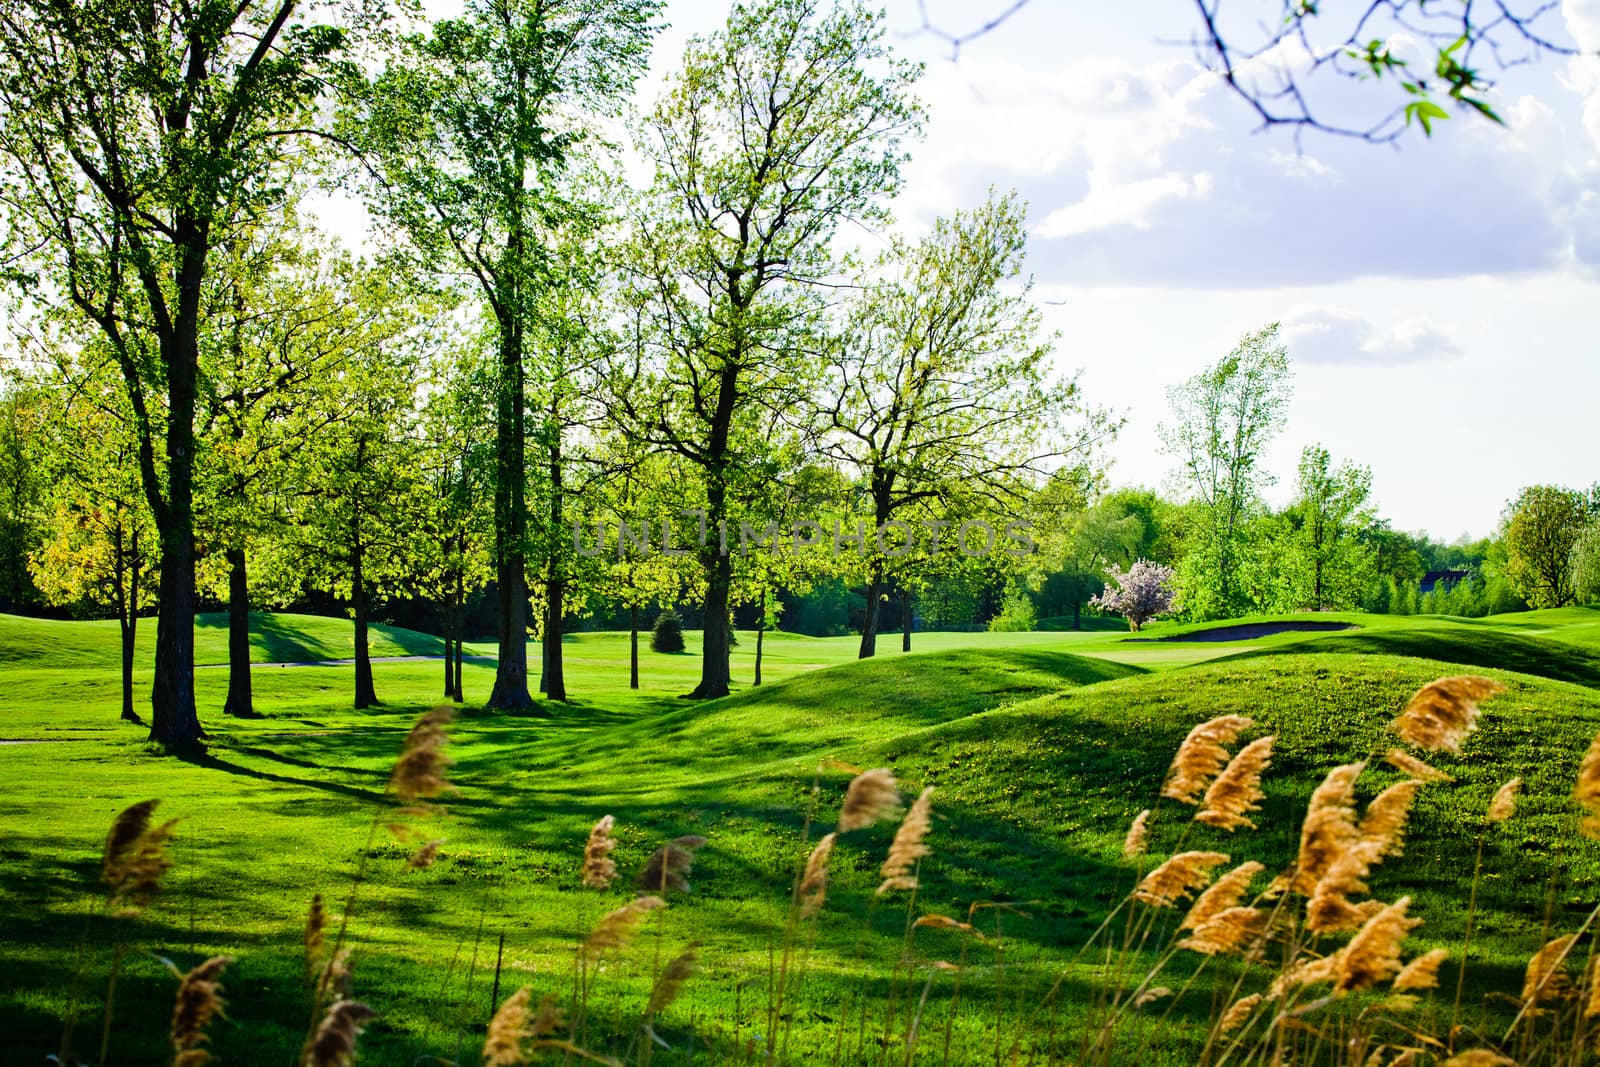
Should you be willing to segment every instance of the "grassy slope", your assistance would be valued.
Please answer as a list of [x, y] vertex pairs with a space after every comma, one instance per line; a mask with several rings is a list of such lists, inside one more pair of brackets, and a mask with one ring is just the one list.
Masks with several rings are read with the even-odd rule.
[[[1008, 989], [1035, 988], [1132, 880], [1116, 853], [1130, 815], [1151, 802], [1172, 749], [1196, 720], [1240, 710], [1280, 736], [1261, 831], [1233, 840], [1207, 829], [1188, 838], [1280, 866], [1289, 854], [1304, 798], [1326, 768], [1382, 747], [1381, 728], [1418, 683], [1484, 657], [1474, 635], [1551, 674], [1587, 670], [1594, 613], [1497, 625], [1422, 619], [1349, 634], [1266, 638], [1253, 657], [1146, 675], [1110, 659], [1145, 657], [1151, 667], [1235, 651], [1237, 646], [1125, 645], [1119, 635], [918, 635], [918, 644], [946, 650], [805, 674], [847, 655], [847, 641], [771, 640], [768, 675], [789, 680], [692, 708], [670, 699], [693, 678], [693, 658], [646, 655], [646, 692], [619, 689], [626, 635], [585, 635], [571, 644], [575, 675], [594, 702], [547, 720], [468, 718], [455, 728], [456, 780], [442, 861], [430, 872], [400, 873], [404, 850], [381, 837], [357, 913], [358, 992], [383, 1007], [385, 1021], [371, 1032], [371, 1062], [406, 1062], [423, 1049], [454, 1054], [453, 1004], [465, 994], [475, 931], [507, 932], [507, 982], [561, 990], [570, 945], [620, 893], [598, 899], [578, 892], [573, 859], [589, 823], [608, 811], [621, 823], [618, 863], [630, 872], [663, 836], [704, 832], [712, 841], [697, 865], [694, 894], [666, 913], [666, 947], [701, 937], [707, 969], [664, 1029], [673, 1035], [694, 1015], [760, 1028], [765, 955], [788, 873], [800, 858], [801, 813], [818, 758], [895, 766], [909, 786], [938, 785], [938, 813], [923, 905], [955, 912], [978, 900], [1011, 900], [1028, 918], [1006, 917]], [[140, 940], [187, 963], [213, 950], [240, 956], [229, 986], [237, 1028], [222, 1028], [217, 1049], [229, 1062], [287, 1062], [298, 1040], [298, 925], [308, 895], [346, 885], [388, 767], [410, 717], [433, 697], [434, 664], [384, 664], [377, 681], [394, 706], [361, 715], [343, 710], [349, 669], [295, 668], [259, 672], [268, 721], [225, 724], [209, 757], [184, 763], [149, 755], [134, 732], [110, 726], [95, 740], [0, 748], [0, 764], [19, 787], [0, 803], [0, 883], [11, 906], [0, 937], [0, 1012], [20, 1049], [53, 1048], [100, 838], [113, 811], [134, 798], [164, 796], [163, 814], [184, 817], [169, 894], [151, 914]], [[1512, 988], [1539, 932], [1545, 888], [1555, 878], [1561, 922], [1600, 893], [1600, 870], [1565, 801], [1582, 749], [1600, 725], [1600, 694], [1544, 676], [1503, 674], [1513, 690], [1493, 703], [1448, 786], [1430, 788], [1419, 802], [1411, 852], [1378, 875], [1377, 893], [1415, 892], [1423, 942], [1459, 934], [1463, 871], [1469, 873], [1474, 819], [1501, 780], [1522, 773], [1531, 792], [1519, 817], [1490, 840], [1477, 988]], [[792, 1052], [831, 1050], [840, 998], [855, 987], [835, 977], [861, 953], [880, 993], [901, 919], [869, 906], [877, 861], [891, 831], [878, 827], [842, 845], [808, 983], [800, 993]], [[39, 735], [56, 719], [101, 723], [115, 714], [115, 681], [60, 666], [46, 671], [79, 706], [42, 710], [16, 668], [0, 698], [0, 736]], [[171, 983], [143, 956], [130, 963], [118, 1033], [119, 1062], [141, 1063], [134, 1044], [155, 1049]], [[994, 961], [981, 953], [953, 1039], [958, 1055], [977, 1055], [989, 1017]], [[648, 954], [606, 976], [601, 1014], [637, 1011]], [[1410, 633], [1452, 658], [1431, 661], [1333, 644]], [[1192, 1032], [1173, 1029], [1158, 1058], [1185, 1063]], [[1158, 850], [1178, 835], [1174, 811], [1155, 819]], [[474, 1020], [487, 1000], [482, 959], [471, 982]], [[935, 987], [928, 1019], [943, 1028], [943, 987]], [[469, 664], [468, 687], [486, 688], [489, 669]], [[96, 946], [87, 973], [103, 976], [109, 953]], [[1209, 991], [1179, 1008], [1180, 1016], [1209, 1008]], [[845, 775], [823, 777], [829, 809]], [[0, 650], [19, 644], [0, 627]]]

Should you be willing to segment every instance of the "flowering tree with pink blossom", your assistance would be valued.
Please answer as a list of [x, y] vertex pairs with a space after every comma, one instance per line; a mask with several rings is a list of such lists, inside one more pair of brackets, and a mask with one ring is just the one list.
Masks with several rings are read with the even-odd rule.
[[1171, 567], [1139, 559], [1125, 573], [1113, 565], [1107, 576], [1105, 591], [1090, 600], [1091, 605], [1126, 617], [1132, 631], [1138, 632], [1147, 620], [1172, 612], [1175, 601], [1173, 583], [1175, 572]]

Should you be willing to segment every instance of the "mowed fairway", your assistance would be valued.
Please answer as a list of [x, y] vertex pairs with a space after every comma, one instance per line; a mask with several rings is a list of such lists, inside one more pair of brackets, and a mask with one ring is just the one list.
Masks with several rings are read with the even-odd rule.
[[[983, 942], [944, 930], [918, 930], [912, 977], [897, 972], [906, 926], [906, 894], [874, 895], [892, 824], [842, 836], [822, 916], [798, 936], [800, 973], [777, 1023], [785, 1062], [877, 1062], [886, 1029], [898, 1063], [909, 1018], [926, 989], [915, 1062], [994, 1062], [997, 1048], [1076, 1050], [1101, 974], [1079, 947], [1135, 881], [1119, 847], [1131, 817], [1154, 802], [1171, 755], [1193, 724], [1221, 713], [1247, 714], [1278, 740], [1257, 830], [1231, 834], [1187, 822], [1188, 809], [1155, 804], [1151, 849], [1212, 848], [1280, 870], [1291, 862], [1309, 792], [1333, 765], [1382, 755], [1387, 723], [1422, 682], [1471, 670], [1505, 682], [1461, 756], [1436, 759], [1456, 780], [1424, 788], [1414, 808], [1406, 852], [1375, 872], [1374, 896], [1412, 895], [1420, 926], [1407, 951], [1459, 946], [1482, 813], [1497, 785], [1517, 774], [1527, 783], [1517, 816], [1488, 835], [1466, 1001], [1471, 1021], [1520, 989], [1523, 965], [1548, 931], [1571, 932], [1600, 898], [1600, 845], [1579, 836], [1572, 777], [1600, 724], [1600, 609], [1570, 609], [1478, 620], [1317, 615], [1360, 627], [1336, 633], [1279, 633], [1236, 642], [1133, 640], [1121, 633], [917, 634], [912, 656], [886, 634], [877, 660], [853, 663], [855, 640], [767, 635], [762, 688], [749, 687], [756, 635], [740, 633], [734, 696], [697, 705], [677, 698], [698, 676], [695, 656], [641, 653], [643, 689], [628, 690], [626, 634], [575, 634], [566, 643], [571, 702], [544, 719], [464, 714], [451, 729], [454, 791], [422, 835], [446, 839], [433, 868], [405, 871], [411, 848], [380, 828], [364, 850], [404, 733], [442, 689], [442, 666], [430, 660], [377, 663], [378, 710], [350, 711], [350, 666], [262, 666], [254, 673], [260, 720], [223, 720], [226, 669], [207, 665], [197, 672], [209, 752], [180, 760], [150, 750], [141, 729], [120, 723], [115, 625], [0, 618], [0, 741], [0, 771], [10, 786], [0, 804], [0, 1015], [7, 1062], [38, 1062], [56, 1049], [77, 987], [76, 1052], [95, 1060], [114, 943], [128, 941], [109, 1045], [113, 1064], [164, 1064], [174, 982], [156, 955], [184, 969], [218, 952], [237, 957], [226, 976], [229, 1021], [214, 1027], [213, 1050], [223, 1063], [291, 1064], [310, 1018], [300, 932], [312, 893], [340, 912], [363, 860], [367, 871], [349, 919], [355, 994], [381, 1015], [363, 1039], [362, 1063], [475, 1062], [495, 985], [568, 995], [575, 947], [601, 915], [632, 897], [631, 879], [661, 841], [687, 833], [707, 837], [683, 893], [594, 978], [588, 1044], [621, 1056], [639, 1026], [656, 962], [699, 940], [701, 971], [655, 1026], [658, 1061], [732, 1062], [767, 1043], [769, 963], [781, 949], [789, 885], [811, 839], [831, 828], [849, 771], [831, 763], [893, 767], [908, 797], [933, 784], [935, 818], [914, 909], [976, 919]], [[178, 825], [164, 891], [142, 919], [110, 919], [94, 909], [101, 842], [117, 810], [152, 796]], [[1142, 1061], [1192, 1064], [1215, 1005], [1238, 972], [1216, 966], [1148, 1021]], [[260, 617], [255, 655], [264, 664], [350, 656], [347, 622], [284, 615]], [[578, 869], [586, 832], [605, 813], [616, 817], [621, 883], [604, 893], [582, 889]], [[375, 637], [374, 656], [433, 656], [436, 638], [387, 630]], [[198, 662], [223, 663], [227, 631], [211, 616], [199, 628]], [[487, 693], [493, 667], [467, 662], [468, 699]], [[1364, 799], [1400, 776], [1374, 763], [1360, 788]], [[1178, 990], [1196, 959], [1181, 953], [1161, 983]], [[1065, 974], [1059, 1011], [1037, 1011], [1048, 987]], [[960, 992], [931, 962], [964, 962]], [[1193, 628], [1156, 628], [1138, 637], [1180, 636]]]

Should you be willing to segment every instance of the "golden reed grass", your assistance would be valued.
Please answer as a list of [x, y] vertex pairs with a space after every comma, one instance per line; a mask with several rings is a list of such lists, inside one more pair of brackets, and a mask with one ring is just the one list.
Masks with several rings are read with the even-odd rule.
[[646, 916], [651, 912], [666, 906], [666, 902], [658, 896], [642, 896], [616, 909], [602, 917], [583, 945], [584, 954], [591, 957], [596, 956], [606, 951], [620, 949], [630, 942]]
[[1256, 907], [1234, 906], [1225, 909], [1200, 923], [1189, 936], [1178, 941], [1177, 947], [1210, 956], [1230, 955], [1245, 951], [1247, 944], [1253, 946], [1261, 934], [1265, 932], [1270, 913]]
[[440, 847], [445, 843], [443, 838], [431, 840], [425, 843], [410, 856], [404, 866], [409, 870], [420, 870], [429, 868], [436, 861]]
[[1293, 891], [1309, 895], [1334, 861], [1344, 854], [1359, 836], [1356, 820], [1354, 786], [1356, 780], [1365, 768], [1364, 762], [1335, 767], [1313, 792], [1306, 817], [1302, 825], [1300, 845], [1290, 884]]
[[553, 995], [546, 995], [541, 1001], [536, 1012], [530, 1009], [531, 988], [524, 986], [505, 1000], [490, 1021], [482, 1054], [482, 1067], [524, 1067], [532, 1061], [533, 1050], [529, 1048], [529, 1042], [548, 1037], [565, 1026], [565, 1021]]
[[931, 799], [935, 789], [930, 786], [923, 789], [898, 827], [887, 856], [881, 868], [882, 881], [877, 890], [879, 895], [896, 890], [917, 888], [917, 880], [913, 873], [919, 860], [932, 853], [924, 841], [931, 828]]
[[825, 903], [831, 853], [838, 836], [836, 832], [831, 832], [819, 840], [808, 856], [798, 890], [801, 920], [809, 919], [818, 914]]
[[1407, 780], [1389, 786], [1370, 802], [1358, 826], [1358, 833], [1362, 841], [1367, 843], [1377, 858], [1397, 856], [1403, 854], [1404, 834], [1412, 804], [1423, 783], [1418, 780]]
[[1567, 935], [1549, 941], [1533, 954], [1527, 965], [1521, 997], [1524, 1005], [1535, 1005], [1542, 1002], [1559, 999], [1571, 990], [1571, 981], [1564, 967], [1569, 952], [1576, 939], [1576, 935]]
[[1122, 851], [1125, 858], [1132, 859], [1142, 855], [1146, 852], [1148, 843], [1148, 821], [1151, 815], [1151, 809], [1145, 809], [1138, 814], [1131, 823], [1123, 843]]
[[840, 833], [868, 827], [877, 821], [891, 816], [899, 810], [901, 803], [896, 781], [891, 771], [886, 768], [876, 768], [858, 774], [849, 782], [837, 829]]
[[1428, 751], [1446, 751], [1459, 755], [1461, 742], [1476, 728], [1481, 702], [1504, 691], [1504, 685], [1492, 679], [1474, 675], [1462, 675], [1438, 679], [1425, 685], [1414, 694], [1392, 725], [1393, 731], [1408, 743]]
[[1179, 925], [1178, 930], [1195, 930], [1222, 913], [1239, 905], [1253, 880], [1265, 867], [1257, 861], [1247, 861], [1225, 874], [1200, 894]]
[[318, 1026], [304, 1058], [304, 1067], [350, 1067], [355, 1061], [359, 1038], [367, 1023], [376, 1017], [376, 1013], [365, 1004], [347, 999], [338, 999], [330, 1005]]
[[1263, 994], [1251, 994], [1236, 1001], [1224, 1012], [1218, 1025], [1219, 1032], [1225, 1034], [1236, 1030], [1249, 1020], [1264, 999]]
[[1600, 838], [1600, 736], [1596, 736], [1582, 760], [1577, 778], [1574, 793], [1576, 799], [1590, 814], [1581, 822], [1581, 830], [1587, 837]]
[[166, 850], [177, 820], [170, 820], [158, 826], [151, 825], [151, 817], [160, 800], [148, 800], [130, 806], [118, 814], [108, 833], [102, 856], [102, 877], [108, 888], [108, 897], [113, 907], [121, 914], [132, 914], [145, 907], [159, 890], [161, 878], [173, 864]]
[[1400, 948], [1411, 930], [1421, 924], [1421, 920], [1407, 916], [1410, 897], [1402, 897], [1372, 916], [1338, 953], [1337, 992], [1348, 992], [1366, 989], [1397, 976], [1402, 969]]
[[1174, 907], [1178, 902], [1205, 885], [1209, 880], [1211, 871], [1218, 865], [1228, 862], [1229, 858], [1226, 854], [1204, 851], [1190, 851], [1175, 855], [1159, 866], [1142, 880], [1133, 892], [1134, 899], [1151, 906], [1165, 908]]
[[221, 995], [223, 989], [220, 978], [227, 965], [234, 961], [231, 956], [216, 956], [208, 959], [183, 975], [176, 995], [174, 1009], [169, 1030], [176, 1061], [188, 1067], [197, 1067], [211, 1060], [210, 1054], [200, 1047], [207, 1039], [206, 1030], [213, 1018], [224, 1015], [225, 1003]]
[[1400, 749], [1396, 748], [1390, 750], [1384, 758], [1384, 762], [1405, 774], [1425, 782], [1444, 782], [1453, 780], [1452, 776], [1409, 754]]
[[1225, 746], [1233, 743], [1237, 736], [1252, 725], [1253, 720], [1244, 716], [1224, 715], [1195, 726], [1180, 745], [1171, 765], [1161, 795], [1191, 805], [1198, 804], [1201, 794], [1230, 761], [1230, 756]]
[[1454, 1055], [1443, 1062], [1443, 1067], [1518, 1067], [1516, 1061], [1490, 1049], [1472, 1049]]
[[1429, 951], [1413, 959], [1403, 967], [1395, 979], [1391, 989], [1397, 992], [1413, 992], [1438, 988], [1438, 973], [1441, 966], [1449, 958], [1449, 950], [1441, 948]]
[[449, 706], [439, 706], [421, 715], [409, 732], [392, 773], [390, 783], [391, 792], [404, 803], [410, 804], [439, 795], [452, 787], [443, 775], [454, 761], [443, 751], [448, 739], [445, 728], [453, 721], [455, 713]]
[[325, 938], [327, 923], [327, 917], [321, 893], [314, 895], [309, 906], [304, 934], [304, 953], [308, 975], [314, 970], [325, 948]]
[[1250, 742], [1234, 756], [1206, 790], [1202, 808], [1195, 816], [1195, 820], [1229, 831], [1244, 828], [1255, 828], [1255, 823], [1247, 817], [1248, 813], [1260, 810], [1258, 802], [1266, 798], [1260, 787], [1261, 776], [1270, 765], [1274, 737], [1268, 736]]
[[1515, 811], [1517, 799], [1522, 785], [1522, 778], [1514, 777], [1498, 787], [1485, 814], [1489, 823], [1499, 823], [1511, 818]]
[[976, 934], [974, 927], [969, 923], [963, 922], [941, 914], [930, 913], [921, 916], [912, 923], [914, 928], [928, 928], [952, 930]]
[[695, 852], [706, 844], [706, 838], [696, 835], [683, 835], [668, 842], [651, 854], [637, 879], [637, 885], [641, 890], [660, 892], [673, 891], [687, 893], [691, 888], [687, 879], [692, 872]]
[[645, 1012], [647, 1018], [656, 1015], [672, 1004], [679, 996], [685, 983], [697, 973], [699, 968], [697, 951], [701, 942], [693, 942], [681, 953], [668, 963], [654, 983]]
[[582, 881], [586, 887], [599, 890], [606, 890], [619, 874], [615, 863], [609, 856], [616, 846], [616, 842], [612, 835], [615, 823], [613, 817], [609, 814], [602, 817], [592, 828], [585, 845], [582, 869]]

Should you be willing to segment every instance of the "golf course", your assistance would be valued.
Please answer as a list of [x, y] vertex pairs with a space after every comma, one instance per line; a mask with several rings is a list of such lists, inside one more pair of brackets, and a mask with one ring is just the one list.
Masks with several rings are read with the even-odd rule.
[[[1527, 961], [1553, 931], [1573, 931], [1600, 900], [1600, 846], [1580, 835], [1572, 781], [1600, 722], [1600, 610], [1591, 606], [1476, 619], [1320, 614], [1348, 629], [1264, 633], [1305, 617], [1228, 620], [1259, 636], [1206, 641], [1208, 626], [1153, 625], [1141, 633], [916, 633], [914, 652], [855, 662], [853, 640], [765, 635], [762, 687], [749, 686], [756, 635], [743, 632], [733, 654], [734, 693], [713, 702], [680, 700], [695, 678], [694, 633], [687, 654], [641, 653], [641, 688], [629, 690], [626, 633], [567, 636], [568, 701], [542, 717], [464, 711], [448, 726], [449, 784], [403, 842], [388, 829], [390, 771], [413, 723], [442, 693], [439, 639], [396, 628], [373, 633], [378, 707], [352, 712], [347, 621], [266, 613], [252, 618], [258, 719], [201, 713], [209, 738], [203, 752], [166, 756], [119, 716], [116, 625], [0, 617], [0, 769], [14, 786], [4, 803], [1, 1015], [10, 1062], [38, 1062], [61, 1047], [70, 1020], [72, 1048], [121, 1064], [166, 1064], [174, 975], [212, 956], [233, 956], [210, 1050], [225, 1063], [292, 1063], [304, 1040], [311, 1003], [304, 939], [308, 905], [320, 893], [351, 955], [351, 990], [377, 1013], [363, 1037], [363, 1063], [474, 1062], [495, 1002], [522, 985], [565, 1002], [574, 992], [575, 951], [603, 915], [633, 898], [636, 874], [664, 841], [694, 835], [692, 870], [628, 945], [603, 956], [585, 981], [587, 1054], [676, 1062], [794, 1062], [1064, 1062], [1077, 1059], [1109, 986], [1102, 952], [1079, 952], [1138, 877], [1121, 850], [1131, 819], [1147, 807], [1152, 858], [1187, 846], [1260, 861], [1269, 875], [1290, 865], [1310, 791], [1336, 765], [1372, 759], [1359, 790], [1365, 798], [1402, 777], [1376, 760], [1395, 743], [1385, 730], [1413, 692], [1434, 678], [1472, 673], [1503, 683], [1460, 753], [1431, 760], [1453, 780], [1427, 784], [1413, 803], [1403, 853], [1372, 872], [1373, 896], [1412, 899], [1408, 954], [1451, 947], [1439, 987], [1410, 1012], [1450, 1014], [1469, 890], [1475, 889], [1475, 926], [1461, 1009], [1468, 1020], [1511, 1021]], [[1223, 832], [1158, 796], [1172, 755], [1197, 722], [1235, 713], [1277, 738], [1254, 830]], [[874, 893], [894, 828], [887, 823], [839, 835], [821, 912], [795, 930], [787, 918], [793, 884], [812, 843], [831, 828], [853, 773], [890, 767], [907, 799], [934, 787], [916, 893]], [[1119, 1026], [1118, 1053], [1170, 1064], [1195, 1063], [1215, 1009], [1247, 965], [1180, 952], [1164, 965], [1166, 996]], [[121, 916], [102, 907], [101, 846], [118, 811], [152, 797], [172, 828], [169, 869], [148, 908]], [[226, 620], [203, 615], [197, 633], [198, 702], [215, 710], [226, 691]], [[585, 837], [604, 815], [614, 816], [616, 885], [600, 891], [582, 885]], [[654, 974], [693, 942], [699, 969], [657, 1018], [645, 1016]], [[1483, 816], [1497, 787], [1514, 776], [1524, 783], [1514, 817], [1487, 827]], [[467, 693], [488, 688], [492, 647], [467, 646]], [[441, 840], [431, 867], [407, 869], [419, 840]], [[109, 1030], [103, 1012], [114, 963], [118, 975]], [[964, 927], [907, 923], [923, 915], [946, 915]], [[775, 1009], [779, 961], [789, 973]]]

